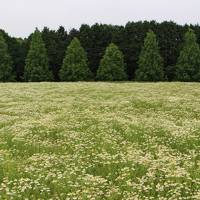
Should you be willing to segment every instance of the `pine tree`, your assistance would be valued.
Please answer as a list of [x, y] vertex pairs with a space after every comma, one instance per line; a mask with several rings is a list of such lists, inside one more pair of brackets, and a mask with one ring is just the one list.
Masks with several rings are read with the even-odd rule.
[[0, 33], [0, 81], [2, 82], [13, 81], [14, 79], [13, 71], [12, 67], [13, 63], [11, 58], [9, 54], [8, 53], [8, 47], [1, 32]]
[[71, 42], [66, 51], [66, 55], [63, 61], [63, 63], [60, 72], [60, 79], [63, 81], [85, 81], [90, 80], [91, 76], [91, 73], [88, 66], [88, 61], [87, 56], [85, 51], [81, 45], [79, 40], [75, 37]]
[[68, 37], [67, 33], [64, 28], [65, 27], [59, 27], [59, 29], [57, 31], [51, 30], [46, 27], [45, 27], [42, 32], [43, 41], [44, 41], [48, 56], [49, 62], [50, 67], [55, 81], [59, 81], [59, 73], [61, 65], [62, 65], [63, 59], [65, 55], [66, 45], [68, 45]]
[[163, 68], [163, 60], [159, 52], [159, 48], [156, 36], [153, 31], [149, 31], [144, 41], [144, 45], [140, 54], [138, 63], [138, 67], [139, 67], [136, 71], [136, 80], [141, 81], [159, 81], [163, 80], [164, 75]]
[[40, 32], [38, 29], [36, 29], [32, 36], [31, 41], [30, 48], [26, 59], [26, 63], [25, 68], [24, 77], [26, 81], [34, 81], [32, 82], [41, 81], [50, 81], [52, 78], [52, 74], [49, 69], [49, 65], [48, 60], [47, 53], [44, 42], [43, 42], [41, 33]]
[[200, 50], [199, 46], [197, 42], [196, 36], [193, 30], [191, 29], [189, 29], [186, 33], [184, 37], [184, 42], [182, 50], [181, 49], [180, 55], [177, 62], [177, 79], [180, 81], [200, 81]]
[[122, 81], [127, 79], [127, 76], [125, 72], [125, 67], [124, 58], [122, 53], [119, 49], [115, 44], [111, 43], [107, 48], [104, 56], [100, 62], [100, 64], [99, 68], [97, 72], [97, 80], [104, 81]]

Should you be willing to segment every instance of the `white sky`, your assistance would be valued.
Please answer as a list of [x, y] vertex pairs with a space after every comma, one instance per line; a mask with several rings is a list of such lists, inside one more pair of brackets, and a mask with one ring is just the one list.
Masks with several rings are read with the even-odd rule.
[[79, 28], [82, 23], [90, 24], [91, 25], [97, 22], [99, 23], [103, 23], [119, 25], [125, 25], [128, 21], [151, 20], [155, 20], [159, 22], [166, 20], [172, 20], [180, 24], [190, 23], [195, 24], [200, 23], [200, 0], [1, 0], [0, 9], [0, 28], [3, 29], [11, 35], [18, 37], [26, 37], [37, 27], [41, 30], [45, 25], [52, 29], [56, 29], [61, 25], [65, 27], [68, 31], [72, 28]]

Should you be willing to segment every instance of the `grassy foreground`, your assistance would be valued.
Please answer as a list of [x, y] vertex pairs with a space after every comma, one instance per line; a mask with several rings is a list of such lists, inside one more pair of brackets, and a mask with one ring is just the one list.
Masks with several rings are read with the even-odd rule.
[[27, 199], [37, 199], [88, 200], [117, 199], [121, 200], [148, 199], [170, 200], [185, 199], [200, 199], [200, 84], [190, 83], [154, 83], [150, 84], [128, 83], [35, 83], [11, 84], [0, 84], [0, 199], [12, 199], [16, 200]]

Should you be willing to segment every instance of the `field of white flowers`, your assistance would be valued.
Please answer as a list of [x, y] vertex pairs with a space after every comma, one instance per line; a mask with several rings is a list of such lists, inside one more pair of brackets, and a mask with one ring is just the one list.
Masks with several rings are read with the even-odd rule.
[[190, 83], [88, 83], [9, 83], [0, 85], [0, 199], [10, 200], [34, 199], [47, 200], [135, 200], [139, 199], [143, 200], [156, 199], [163, 200], [200, 199], [200, 84]]

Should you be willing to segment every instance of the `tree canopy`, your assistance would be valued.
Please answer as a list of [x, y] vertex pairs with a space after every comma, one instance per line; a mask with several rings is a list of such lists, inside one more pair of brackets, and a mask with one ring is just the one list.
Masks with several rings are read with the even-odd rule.
[[97, 72], [97, 80], [106, 81], [122, 81], [127, 79], [127, 76], [125, 72], [125, 67], [124, 58], [122, 53], [117, 46], [113, 43], [111, 43], [107, 48], [105, 54], [100, 62], [100, 65]]
[[[156, 36], [156, 40], [159, 45], [159, 54], [163, 59], [162, 63], [163, 73], [163, 79], [170, 81], [199, 81], [198, 74], [198, 62], [196, 58], [192, 61], [189, 60], [190, 56], [186, 56], [185, 50], [189, 48], [189, 45], [186, 49], [186, 45], [185, 33], [191, 28], [196, 36], [196, 40], [194, 37], [193, 47], [197, 50], [192, 51], [189, 53], [192, 57], [196, 57], [194, 54], [198, 55], [198, 47], [200, 43], [200, 25], [180, 25], [170, 21], [159, 23], [155, 21], [139, 21], [137, 22], [129, 22], [124, 26], [117, 26], [97, 23], [93, 25], [84, 24], [78, 29], [71, 29], [68, 33], [65, 28], [61, 26], [56, 30], [52, 30], [46, 27], [37, 35], [41, 35], [37, 42], [34, 43], [38, 45], [32, 45], [35, 33], [31, 34], [28, 38], [18, 38], [9, 36], [5, 31], [0, 30], [7, 45], [7, 51], [11, 58], [13, 65], [11, 66], [17, 81], [21, 81], [25, 80], [30, 81], [44, 81], [52, 79], [54, 81], [60, 81], [60, 73], [63, 62], [66, 55], [66, 48], [74, 38], [78, 39], [87, 56], [87, 65], [92, 74], [91, 79], [95, 80], [100, 63], [105, 53], [106, 49], [110, 43], [114, 43], [124, 55], [125, 71], [129, 80], [138, 80], [138, 76], [136, 76], [139, 69], [139, 62], [145, 39], [147, 31], [152, 30]], [[34, 52], [39, 52], [38, 49], [42, 49], [43, 53], [38, 56]], [[188, 57], [188, 61], [184, 59]], [[149, 81], [153, 79], [148, 78]]]
[[13, 67], [12, 69], [13, 63], [11, 57], [8, 52], [8, 47], [6, 43], [2, 33], [0, 31], [0, 81], [3, 82], [13, 81], [14, 80]]
[[159, 52], [159, 48], [156, 36], [153, 31], [150, 30], [147, 34], [147, 35], [144, 41], [144, 45], [142, 49], [141, 53], [139, 57], [138, 65], [138, 69], [136, 72], [136, 80], [141, 81], [159, 81], [163, 80], [164, 76], [163, 67], [163, 60]]
[[52, 80], [52, 75], [49, 69], [49, 64], [47, 55], [47, 51], [45, 47], [44, 41], [43, 41], [41, 32], [37, 29], [36, 29], [31, 38], [31, 41], [30, 48], [27, 55], [25, 68], [24, 77], [26, 81], [34, 81], [32, 82], [39, 81], [48, 81]]
[[66, 51], [66, 55], [63, 61], [63, 63], [60, 72], [60, 79], [63, 81], [83, 81], [90, 80], [91, 78], [91, 74], [88, 64], [87, 56], [85, 51], [81, 45], [79, 40], [75, 37], [71, 42]]
[[196, 36], [193, 30], [191, 29], [189, 29], [185, 34], [184, 38], [184, 42], [183, 47], [178, 58], [177, 67], [177, 79], [181, 81], [200, 81], [200, 50], [199, 45], [198, 45]]

